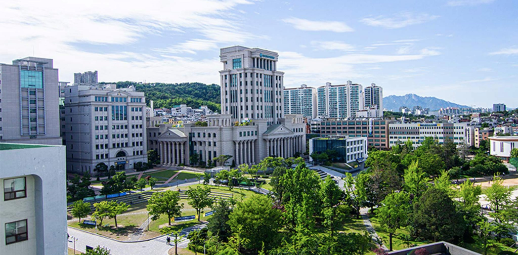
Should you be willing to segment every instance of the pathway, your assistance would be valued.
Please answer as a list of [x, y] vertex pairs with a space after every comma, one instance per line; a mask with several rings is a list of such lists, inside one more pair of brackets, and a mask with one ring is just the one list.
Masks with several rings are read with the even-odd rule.
[[[372, 238], [372, 240], [376, 243], [379, 241], [377, 240], [382, 240], [378, 235], [375, 230], [368, 216], [368, 212], [369, 208], [361, 208], [360, 211], [361, 216], [363, 220], [363, 222], [366, 227], [367, 231], [371, 234]], [[382, 246], [383, 249], [388, 251], [388, 248], [387, 248], [384, 243]]]
[[137, 180], [140, 180], [144, 173], [145, 172], [141, 172], [137, 178]]

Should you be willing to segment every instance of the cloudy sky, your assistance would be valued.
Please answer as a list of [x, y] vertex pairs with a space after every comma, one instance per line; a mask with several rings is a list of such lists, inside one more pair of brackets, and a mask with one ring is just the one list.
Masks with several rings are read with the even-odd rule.
[[235, 45], [263, 48], [280, 52], [278, 69], [285, 72], [285, 86], [292, 87], [301, 85], [320, 86], [328, 82], [340, 85], [348, 80], [365, 85], [375, 83], [383, 87], [385, 96], [413, 93], [423, 96], [433, 96], [458, 103], [478, 107], [490, 107], [493, 103], [502, 102], [511, 107], [516, 107], [518, 63], [518, 0], [452, 0], [336, 1], [208, 0], [95, 0], [81, 1], [61, 0], [5, 1], [0, 9], [0, 63], [9, 63], [14, 59], [30, 56], [52, 58], [62, 81], [72, 81], [74, 72], [98, 70], [100, 81], [193, 82], [218, 83], [218, 72], [222, 67], [218, 60], [219, 48]]

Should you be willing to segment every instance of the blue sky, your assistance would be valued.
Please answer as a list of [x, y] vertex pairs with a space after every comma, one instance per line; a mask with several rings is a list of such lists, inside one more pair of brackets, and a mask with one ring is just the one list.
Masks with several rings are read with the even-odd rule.
[[438, 0], [420, 1], [412, 0], [390, 1], [322, 1], [184, 0], [110, 1], [102, 0], [76, 1], [62, 0], [30, 1], [7, 1], [0, 10], [0, 30], [4, 36], [0, 40], [0, 63], [9, 63], [14, 59], [32, 55], [53, 58], [62, 81], [72, 81], [73, 73], [98, 69], [100, 81], [193, 82], [218, 83], [218, 72], [222, 67], [218, 60], [219, 48], [235, 45], [263, 48], [276, 51], [280, 54], [278, 69], [285, 72], [285, 87], [294, 87], [303, 84], [317, 87], [327, 83], [342, 84], [349, 80], [366, 86], [373, 82], [383, 87], [385, 96], [413, 93], [423, 96], [432, 96], [470, 106], [489, 107], [494, 103], [502, 102], [511, 107], [518, 107], [514, 96], [518, 94], [516, 83], [518, 70], [518, 0]]

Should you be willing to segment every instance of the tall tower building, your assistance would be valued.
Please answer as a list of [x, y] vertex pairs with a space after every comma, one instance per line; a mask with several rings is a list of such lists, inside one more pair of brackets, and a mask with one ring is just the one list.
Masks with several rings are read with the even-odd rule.
[[364, 94], [365, 98], [364, 103], [364, 109], [374, 108], [375, 107], [376, 108], [378, 112], [377, 117], [383, 117], [383, 91], [382, 87], [378, 86], [374, 83], [372, 83], [371, 86], [366, 87], [365, 90]]
[[26, 58], [13, 61], [12, 65], [4, 64], [0, 64], [0, 142], [42, 144], [57, 145], [61, 144], [60, 132], [59, 109], [58, 70], [53, 67], [53, 60], [33, 57]]
[[355, 118], [357, 112], [363, 108], [363, 92], [361, 84], [354, 84], [350, 81], [347, 81], [347, 84], [339, 85], [332, 85], [328, 82], [325, 86], [322, 86], [317, 89], [317, 114], [319, 117], [332, 118]]
[[312, 87], [308, 87], [306, 84], [302, 84], [300, 88], [286, 88], [284, 91], [284, 114], [301, 114], [307, 118], [316, 118], [317, 114], [316, 93], [316, 89]]
[[234, 46], [220, 49], [220, 60], [223, 64], [223, 70], [220, 71], [221, 87], [221, 94], [222, 114], [230, 114], [233, 121], [237, 121], [241, 122], [250, 119], [263, 119], [267, 120], [268, 125], [275, 124], [279, 124], [284, 115], [283, 106], [283, 77], [284, 73], [277, 70], [278, 53], [257, 48], [249, 48], [241, 46]]

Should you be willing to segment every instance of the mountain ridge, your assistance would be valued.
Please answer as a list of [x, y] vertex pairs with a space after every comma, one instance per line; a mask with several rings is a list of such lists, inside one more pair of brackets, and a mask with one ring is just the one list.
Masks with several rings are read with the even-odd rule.
[[441, 99], [434, 97], [422, 97], [418, 95], [414, 94], [408, 94], [401, 96], [391, 95], [383, 98], [383, 106], [386, 110], [393, 111], [399, 111], [399, 107], [405, 106], [411, 109], [415, 106], [420, 106], [423, 108], [429, 108], [431, 111], [438, 110], [441, 108], [451, 107], [464, 108], [470, 108], [469, 106], [463, 105], [458, 104]]

